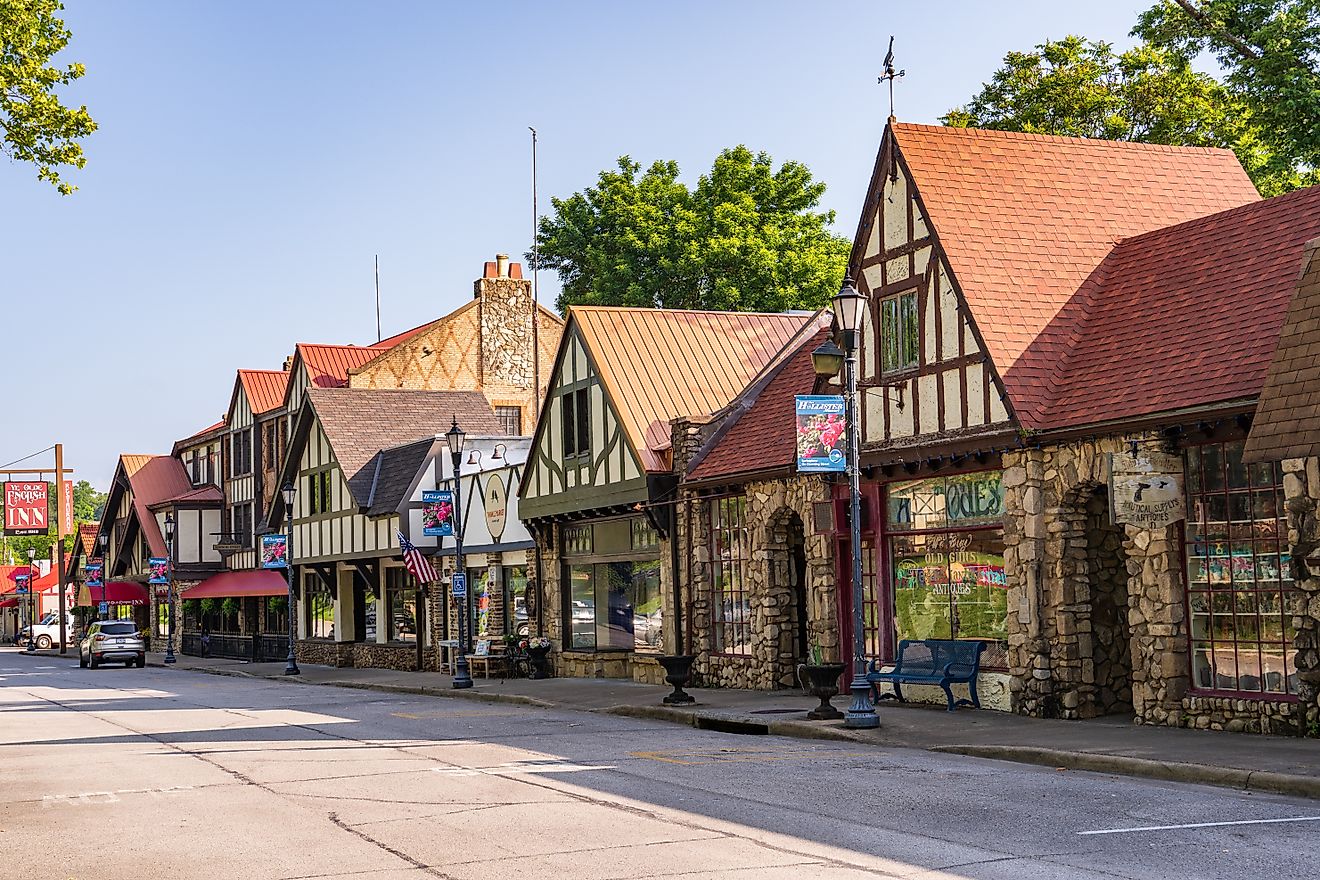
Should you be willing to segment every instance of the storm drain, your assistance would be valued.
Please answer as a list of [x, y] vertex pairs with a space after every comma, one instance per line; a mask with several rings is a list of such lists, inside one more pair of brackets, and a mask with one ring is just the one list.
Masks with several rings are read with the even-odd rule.
[[766, 735], [770, 732], [766, 724], [728, 719], [697, 716], [695, 720], [695, 726], [699, 729], [736, 734], [753, 735]]

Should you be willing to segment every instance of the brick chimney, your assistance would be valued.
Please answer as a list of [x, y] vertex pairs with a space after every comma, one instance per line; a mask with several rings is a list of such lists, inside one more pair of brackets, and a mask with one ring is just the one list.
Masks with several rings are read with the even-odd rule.
[[482, 384], [530, 388], [533, 384], [533, 366], [530, 339], [533, 303], [530, 279], [523, 279], [521, 264], [510, 261], [508, 254], [500, 253], [495, 260], [484, 263], [483, 276], [474, 282], [474, 297], [479, 301]]

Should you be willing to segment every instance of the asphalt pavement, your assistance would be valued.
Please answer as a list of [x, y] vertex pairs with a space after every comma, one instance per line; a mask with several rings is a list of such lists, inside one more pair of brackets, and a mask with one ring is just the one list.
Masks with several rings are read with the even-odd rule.
[[74, 659], [0, 653], [0, 758], [6, 795], [0, 814], [4, 872], [30, 862], [42, 875], [72, 878], [475, 878], [556, 875], [584, 878], [1018, 878], [1307, 876], [1320, 861], [1320, 809], [1313, 800], [1019, 764], [876, 744], [718, 732], [646, 719], [509, 702], [291, 685], [258, 677], [205, 675], [188, 669], [78, 669]]

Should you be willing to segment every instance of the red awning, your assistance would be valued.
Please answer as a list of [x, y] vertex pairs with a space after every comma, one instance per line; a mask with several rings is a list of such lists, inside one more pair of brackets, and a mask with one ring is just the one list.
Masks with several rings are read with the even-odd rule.
[[7, 599], [0, 602], [0, 608], [10, 608], [18, 606], [18, 599]]
[[279, 571], [262, 569], [258, 570], [225, 572], [215, 575], [192, 588], [180, 593], [180, 598], [187, 599], [286, 596], [288, 592], [288, 586], [284, 575]]
[[150, 604], [146, 586], [142, 583], [131, 581], [114, 581], [106, 583], [103, 587], [83, 587], [79, 592], [78, 606], [94, 607], [102, 601], [112, 605], [130, 605], [137, 606]]

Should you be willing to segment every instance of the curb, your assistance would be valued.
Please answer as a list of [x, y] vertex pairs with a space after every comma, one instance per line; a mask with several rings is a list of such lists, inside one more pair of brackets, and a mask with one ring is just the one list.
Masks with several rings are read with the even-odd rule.
[[1111, 754], [1073, 752], [1029, 746], [996, 746], [950, 745], [928, 747], [928, 751], [963, 755], [973, 757], [1169, 781], [1181, 782], [1320, 799], [1320, 778], [1289, 774], [1177, 762], [1169, 762]]

